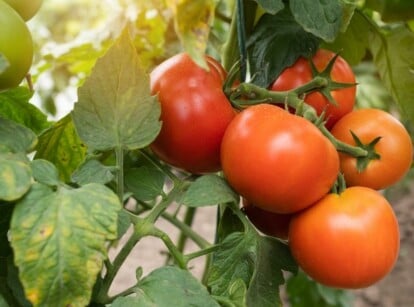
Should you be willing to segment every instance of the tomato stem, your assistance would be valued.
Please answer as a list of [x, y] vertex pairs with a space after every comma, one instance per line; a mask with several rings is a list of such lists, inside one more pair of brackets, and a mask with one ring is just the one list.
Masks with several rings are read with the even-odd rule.
[[357, 146], [353, 146], [339, 140], [334, 137], [330, 132], [324, 125], [320, 125], [319, 128], [324, 135], [330, 140], [338, 151], [351, 155], [354, 157], [367, 157], [369, 153], [366, 149]]
[[353, 146], [336, 139], [324, 125], [314, 108], [306, 103], [300, 98], [304, 95], [321, 89], [328, 85], [328, 81], [325, 77], [317, 76], [309, 82], [292, 90], [286, 91], [272, 91], [250, 83], [243, 83], [233, 90], [229, 97], [230, 100], [235, 108], [242, 109], [252, 105], [263, 103], [276, 104], [284, 104], [296, 110], [298, 115], [305, 118], [317, 126], [320, 130], [333, 144], [338, 151], [357, 157], [366, 157], [369, 152], [365, 149], [357, 146]]
[[[196, 208], [192, 207], [187, 207], [186, 210], [184, 218], [184, 223], [190, 227], [191, 227], [195, 216], [196, 210]], [[187, 235], [185, 232], [181, 231], [180, 234], [179, 238], [177, 242], [177, 248], [182, 252], [183, 252], [185, 247], [188, 236]]]
[[158, 228], [153, 225], [152, 226], [151, 230], [146, 234], [148, 235], [156, 237], [162, 240], [172, 256], [176, 263], [180, 268], [185, 269], [187, 268], [187, 261], [188, 261], [175, 245], [173, 241], [171, 239], [165, 232]]
[[247, 63], [248, 59], [247, 58], [246, 35], [246, 30], [244, 22], [245, 18], [245, 14], [243, 0], [237, 0], [236, 4], [237, 12], [237, 27], [238, 45], [240, 52], [240, 75], [241, 81], [245, 81], [246, 77], [247, 67]]
[[184, 257], [187, 262], [195, 258], [196, 258], [207, 255], [219, 249], [220, 245], [213, 245], [203, 249], [199, 250], [195, 252], [185, 255]]
[[[240, 48], [239, 47], [238, 26], [239, 21], [237, 3], [236, 2], [233, 12], [228, 36], [227, 40], [223, 46], [222, 59], [223, 66], [227, 72], [236, 62], [241, 60]], [[257, 3], [253, 1], [247, 0], [241, 0], [243, 8], [244, 14], [244, 18], [239, 20], [243, 22], [244, 34], [246, 38], [251, 32], [254, 26], [257, 8]]]

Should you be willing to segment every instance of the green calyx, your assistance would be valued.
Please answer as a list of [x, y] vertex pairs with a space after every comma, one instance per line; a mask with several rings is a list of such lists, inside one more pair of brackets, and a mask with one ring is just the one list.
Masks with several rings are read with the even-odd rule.
[[378, 160], [382, 157], [375, 150], [375, 148], [376, 144], [380, 141], [381, 137], [382, 136], [379, 136], [374, 139], [370, 142], [366, 144], [363, 143], [353, 131], [350, 131], [351, 134], [355, 142], [356, 146], [365, 150], [366, 150], [367, 154], [368, 155], [364, 156], [356, 157], [357, 165], [357, 171], [361, 173], [365, 170], [370, 162], [370, 161], [374, 160]]
[[311, 59], [309, 62], [312, 72], [313, 77], [321, 77], [326, 80], [327, 84], [326, 86], [322, 87], [319, 91], [323, 96], [327, 98], [330, 103], [336, 106], [337, 104], [331, 93], [331, 91], [352, 87], [358, 85], [355, 83], [343, 83], [334, 81], [331, 77], [331, 73], [335, 63], [340, 53], [337, 53], [328, 63], [324, 70], [319, 72]]

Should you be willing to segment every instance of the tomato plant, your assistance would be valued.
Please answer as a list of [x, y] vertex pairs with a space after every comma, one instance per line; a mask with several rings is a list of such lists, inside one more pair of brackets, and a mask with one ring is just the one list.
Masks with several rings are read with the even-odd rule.
[[151, 147], [158, 156], [168, 163], [192, 173], [202, 173], [218, 171], [220, 167], [220, 146], [222, 137], [227, 126], [234, 116], [235, 112], [223, 92], [222, 87], [225, 74], [224, 70], [218, 62], [209, 56], [207, 61], [210, 71], [205, 70], [197, 65], [187, 54], [181, 53], [167, 60], [154, 69], [151, 74], [151, 88], [153, 93], [158, 95], [162, 110], [161, 117], [163, 124], [161, 131]]
[[[398, 23], [386, 23], [386, 14], [369, 1], [264, 1], [190, 1], [159, 1], [111, 0], [102, 5], [96, 1], [49, 1], [42, 9], [42, 15], [26, 24], [35, 42], [33, 67], [22, 87], [20, 83], [27, 70], [10, 83], [7, 69], [23, 63], [18, 54], [29, 55], [14, 21], [24, 26], [22, 17], [0, 0], [0, 306], [228, 306], [281, 306], [286, 300], [290, 306], [349, 307], [352, 303], [344, 299], [348, 292], [319, 284], [356, 288], [372, 284], [390, 272], [398, 252], [398, 224], [388, 202], [377, 192], [366, 187], [345, 187], [339, 161], [346, 155], [369, 167], [386, 160], [378, 145], [400, 139], [372, 127], [376, 135], [352, 144], [337, 137], [323, 123], [323, 118], [303, 99], [324, 94], [322, 109], [327, 109], [325, 97], [334, 96], [340, 110], [342, 94], [355, 90], [354, 81], [337, 78], [334, 72], [342, 60], [326, 50], [341, 50], [340, 56], [353, 66], [358, 77], [359, 102], [365, 97], [387, 110], [398, 110], [405, 123], [414, 121], [414, 81], [412, 71], [414, 64], [412, 21], [398, 14]], [[307, 75], [314, 70], [311, 79], [289, 90], [271, 90], [270, 86], [286, 68], [294, 70], [296, 62], [302, 63]], [[399, 290], [383, 291], [384, 283], [377, 284], [379, 298], [391, 306], [406, 306], [399, 301], [400, 293], [412, 291], [410, 283], [392, 282]], [[390, 277], [404, 280], [413, 274], [403, 256]], [[414, 244], [404, 225], [410, 223], [410, 214], [405, 214], [401, 224], [401, 251]], [[398, 214], [405, 213], [405, 202], [393, 204]], [[408, 147], [394, 152], [399, 158], [413, 151]], [[303, 58], [315, 53], [314, 67]], [[277, 106], [281, 104], [295, 110], [295, 115]], [[365, 118], [364, 122], [374, 123], [376, 119]], [[339, 119], [338, 124], [353, 112]]]
[[394, 211], [386, 199], [377, 191], [364, 187], [351, 187], [339, 194], [329, 194], [309, 208], [293, 216], [291, 221], [289, 233], [289, 244], [292, 254], [302, 269], [315, 280], [326, 285], [339, 288], [361, 288], [369, 286], [381, 279], [393, 268], [399, 253], [399, 227]]
[[6, 58], [8, 65], [5, 71], [0, 74], [0, 90], [2, 90], [16, 86], [21, 82], [28, 72], [32, 64], [33, 52], [33, 44], [31, 34], [25, 23], [21, 18], [9, 5], [2, 1], [0, 1], [0, 29], [13, 29], [13, 31], [2, 30], [0, 33], [0, 53]]
[[340, 154], [340, 159], [341, 169], [349, 186], [364, 186], [379, 190], [391, 186], [400, 180], [407, 173], [411, 166], [413, 157], [412, 141], [410, 136], [405, 128], [397, 119], [387, 112], [377, 109], [361, 109], [352, 112], [343, 117], [332, 129], [332, 134], [338, 139], [352, 145], [358, 145], [368, 150], [370, 154], [366, 157], [356, 157], [343, 153]]
[[221, 158], [224, 175], [232, 187], [250, 202], [263, 209], [277, 213], [291, 213], [303, 209], [324, 196], [329, 191], [337, 176], [339, 169], [339, 157], [334, 147], [315, 126], [301, 117], [296, 116], [276, 106], [265, 104], [260, 104], [246, 109], [237, 115], [228, 127], [223, 138], [221, 149]]
[[267, 235], [286, 240], [288, 239], [289, 226], [292, 215], [290, 214], [280, 214], [264, 210], [258, 207], [253, 205], [246, 201], [244, 201], [242, 210], [243, 210], [249, 219], [258, 230]]
[[37, 13], [40, 8], [42, 4], [43, 0], [3, 0], [7, 3], [15, 10], [17, 11], [22, 18], [26, 21], [30, 19]]
[[[325, 49], [318, 49], [312, 58], [308, 59], [301, 57], [291, 66], [283, 70], [279, 77], [275, 80], [271, 86], [271, 90], [279, 91], [290, 90], [302, 85], [312, 80], [313, 76], [313, 72], [309, 61], [312, 61], [319, 73], [327, 68], [329, 62], [336, 56], [333, 52]], [[306, 95], [304, 101], [316, 109], [319, 115], [325, 112], [326, 124], [328, 128], [332, 127], [335, 122], [353, 109], [355, 102], [356, 90], [355, 86], [342, 88], [333, 90], [329, 92], [333, 99], [331, 102], [323, 93], [317, 91]], [[335, 60], [332, 68], [329, 73], [332, 81], [340, 83], [355, 84], [355, 78], [353, 70], [347, 62], [339, 55]]]

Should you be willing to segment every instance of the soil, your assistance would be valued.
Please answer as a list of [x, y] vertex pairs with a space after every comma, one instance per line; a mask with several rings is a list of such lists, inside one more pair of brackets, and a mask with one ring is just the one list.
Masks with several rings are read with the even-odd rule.
[[[393, 205], [400, 225], [401, 241], [400, 253], [399, 258], [394, 268], [390, 274], [378, 283], [368, 288], [360, 290], [352, 291], [355, 298], [353, 307], [409, 307], [414, 306], [414, 239], [413, 235], [414, 227], [414, 187], [405, 187], [404, 189], [400, 188], [388, 192], [387, 197]], [[137, 245], [128, 259], [124, 264], [115, 280], [114, 287], [110, 290], [114, 294], [134, 285], [135, 281], [135, 271], [137, 266], [141, 266], [145, 275], [165, 263], [165, 247], [159, 240], [151, 238], [145, 238]], [[215, 220], [215, 208], [203, 208], [198, 211], [193, 226], [199, 232], [211, 242], [213, 241]], [[204, 259], [199, 259], [190, 266], [194, 275], [199, 277], [202, 273], [204, 265], [203, 263]], [[168, 222], [162, 221], [158, 226], [163, 229], [172, 236], [176, 235], [175, 229]], [[192, 251], [197, 250], [194, 245], [188, 243], [187, 250]], [[113, 256], [115, 251], [109, 254]]]

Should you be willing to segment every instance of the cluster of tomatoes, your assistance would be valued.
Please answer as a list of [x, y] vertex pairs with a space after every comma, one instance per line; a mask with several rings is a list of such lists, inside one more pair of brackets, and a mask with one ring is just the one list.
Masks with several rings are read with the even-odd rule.
[[[219, 63], [210, 57], [206, 57], [207, 71], [195, 64], [187, 54], [179, 54], [160, 64], [151, 74], [151, 90], [158, 95], [162, 111], [161, 118], [163, 125], [159, 135], [150, 148], [163, 160], [176, 167], [198, 174], [222, 170], [227, 181], [243, 199], [244, 209], [251, 222], [263, 233], [286, 240], [297, 263], [312, 278], [325, 285], [342, 288], [359, 288], [371, 285], [386, 275], [395, 264], [399, 250], [399, 229], [396, 217], [391, 206], [378, 190], [386, 188], [400, 180], [410, 168], [413, 154], [411, 138], [401, 123], [388, 113], [377, 109], [354, 110], [355, 94], [355, 78], [351, 68], [341, 57], [325, 50], [318, 50], [310, 61], [301, 58], [292, 66], [284, 70], [268, 90], [289, 91], [312, 80], [316, 71], [329, 81], [327, 87], [300, 97], [326, 119], [323, 124], [325, 134], [317, 125], [285, 108], [273, 104], [261, 103], [236, 111], [223, 92], [226, 73]], [[334, 193], [332, 187], [338, 187], [338, 178], [344, 178], [347, 184]], [[345, 150], [338, 143], [359, 149], [358, 154]]]
[[0, 0], [0, 52], [1, 62], [6, 64], [0, 71], [0, 91], [18, 86], [27, 74], [32, 64], [33, 56], [33, 43], [31, 33], [28, 28], [26, 22], [36, 14], [42, 4], [42, 0]]

